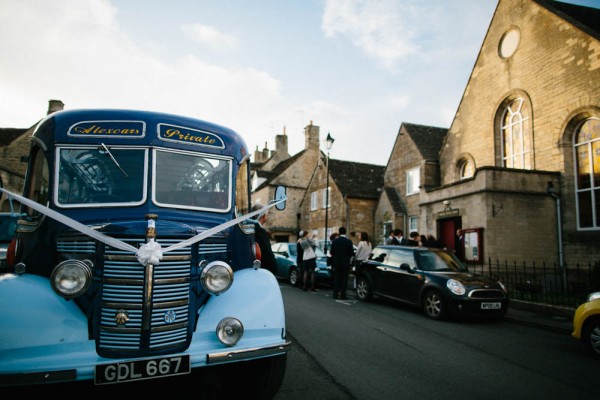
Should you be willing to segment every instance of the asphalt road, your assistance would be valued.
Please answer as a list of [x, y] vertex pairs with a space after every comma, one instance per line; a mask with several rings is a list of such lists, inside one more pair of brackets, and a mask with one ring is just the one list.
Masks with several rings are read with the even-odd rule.
[[567, 334], [514, 323], [503, 319], [495, 321], [466, 320], [441, 322], [428, 319], [418, 310], [392, 302], [378, 300], [371, 303], [364, 303], [352, 298], [346, 301], [333, 299], [329, 290], [308, 293], [282, 283], [288, 334], [293, 343], [289, 354], [285, 380], [275, 400], [303, 399], [358, 399], [362, 400], [411, 399], [461, 399], [470, 398], [497, 399], [600, 399], [600, 387], [597, 383], [599, 364], [581, 345]]
[[[531, 400], [600, 399], [598, 360], [564, 330], [544, 329], [532, 324], [517, 324], [508, 319], [493, 321], [466, 320], [456, 321], [433, 321], [424, 316], [420, 310], [382, 299], [367, 303], [356, 300], [351, 292], [348, 300], [334, 300], [329, 289], [320, 288], [318, 292], [306, 292], [284, 283], [280, 283], [285, 306], [288, 338], [291, 342], [284, 382], [274, 400], [381, 400], [416, 399], [423, 400], [484, 399], [488, 400], [525, 399]], [[35, 397], [24, 391], [10, 394], [2, 393], [6, 398], [75, 399], [84, 394], [115, 399], [151, 393], [167, 393], [171, 396], [193, 396], [198, 399], [229, 399], [229, 385], [236, 385], [235, 375], [221, 384], [214, 376], [215, 369], [209, 368], [201, 372], [179, 377], [103, 387], [69, 385], [54, 391], [35, 390]]]

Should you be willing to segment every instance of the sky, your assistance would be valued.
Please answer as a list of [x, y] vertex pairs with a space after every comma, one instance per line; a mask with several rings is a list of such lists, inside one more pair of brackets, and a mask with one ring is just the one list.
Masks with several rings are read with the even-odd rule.
[[[97, 108], [137, 109], [173, 113], [201, 119], [232, 128], [243, 136], [250, 151], [275, 148], [275, 135], [287, 133], [290, 156], [304, 149], [304, 128], [311, 123], [320, 127], [321, 149], [327, 151], [323, 141], [329, 132], [335, 141], [329, 155], [335, 159], [386, 166], [401, 123], [409, 123], [449, 128], [460, 101], [496, 7], [496, 0], [87, 0], [0, 0], [0, 128], [28, 128], [46, 115], [49, 99], [62, 100], [66, 109]], [[600, 8], [600, 0], [562, 0], [571, 3]]]

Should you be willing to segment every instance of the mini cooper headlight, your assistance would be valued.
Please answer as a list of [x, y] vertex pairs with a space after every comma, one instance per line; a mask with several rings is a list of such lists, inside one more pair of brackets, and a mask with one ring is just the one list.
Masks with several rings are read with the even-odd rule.
[[460, 282], [454, 279], [449, 279], [446, 283], [447, 288], [454, 294], [457, 295], [464, 295], [466, 291], [464, 285]]
[[220, 261], [213, 261], [206, 266], [202, 271], [200, 279], [203, 289], [212, 294], [218, 295], [228, 290], [231, 286], [233, 282], [233, 270], [227, 263]]
[[218, 338], [221, 343], [228, 347], [234, 346], [243, 336], [244, 330], [242, 323], [237, 319], [233, 317], [227, 317], [220, 321], [217, 327], [216, 332]]
[[92, 279], [92, 263], [88, 260], [83, 261], [79, 260], [72, 259], [61, 262], [57, 265], [52, 272], [50, 279], [51, 286], [55, 292], [66, 299], [71, 299], [79, 296], [85, 292], [90, 286]]

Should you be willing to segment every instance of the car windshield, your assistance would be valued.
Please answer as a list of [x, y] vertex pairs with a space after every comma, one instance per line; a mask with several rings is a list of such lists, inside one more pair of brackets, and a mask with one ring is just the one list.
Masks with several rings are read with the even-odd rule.
[[421, 251], [415, 252], [415, 258], [419, 269], [425, 271], [445, 272], [449, 271], [456, 272], [468, 272], [467, 267], [461, 263], [450, 253], [443, 251], [436, 251], [432, 250], [430, 251]]

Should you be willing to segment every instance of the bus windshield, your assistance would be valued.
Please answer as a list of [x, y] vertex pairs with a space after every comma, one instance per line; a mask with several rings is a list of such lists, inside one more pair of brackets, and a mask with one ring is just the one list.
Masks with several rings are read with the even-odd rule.
[[[55, 195], [57, 204], [65, 208], [74, 207], [135, 206], [144, 203], [147, 197], [149, 161], [149, 148], [111, 147], [101, 144], [93, 147], [61, 148], [57, 149], [57, 170], [58, 184]], [[153, 149], [152, 156], [151, 194], [153, 203], [165, 207], [225, 212], [231, 208], [231, 160], [212, 155], [162, 149]]]

